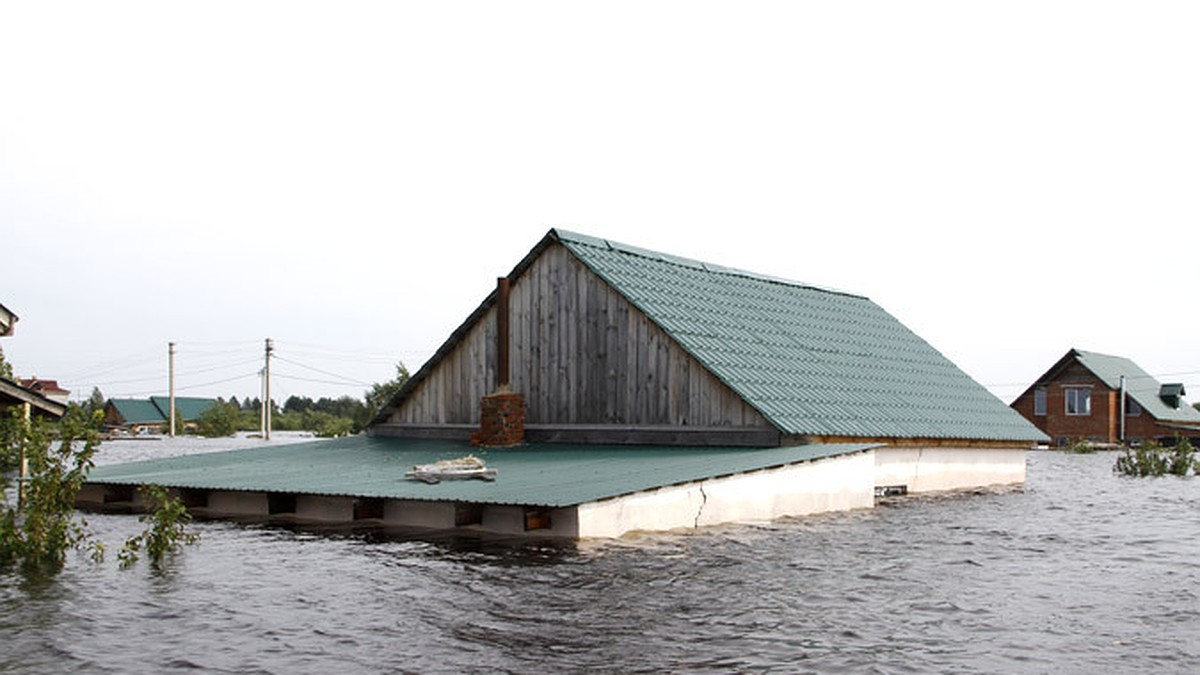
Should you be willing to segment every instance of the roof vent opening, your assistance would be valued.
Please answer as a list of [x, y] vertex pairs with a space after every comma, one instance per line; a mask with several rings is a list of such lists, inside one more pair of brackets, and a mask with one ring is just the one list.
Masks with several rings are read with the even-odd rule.
[[1182, 383], [1161, 384], [1159, 395], [1165, 404], [1174, 409], [1178, 409], [1181, 404], [1182, 397], [1187, 394]]

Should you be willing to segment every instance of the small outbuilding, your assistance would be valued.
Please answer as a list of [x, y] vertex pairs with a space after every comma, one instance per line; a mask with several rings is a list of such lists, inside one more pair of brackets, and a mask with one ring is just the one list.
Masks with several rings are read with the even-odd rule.
[[1168, 442], [1176, 436], [1187, 437], [1200, 444], [1200, 412], [1185, 401], [1186, 392], [1182, 383], [1162, 383], [1128, 358], [1075, 349], [1071, 349], [1011, 403], [1012, 408], [1048, 435], [1056, 446], [1085, 442], [1109, 445], [1153, 440]]
[[[96, 469], [86, 499], [100, 504], [141, 481], [177, 486], [200, 514], [253, 515], [332, 521], [376, 520], [386, 525], [585, 537], [751, 521], [873, 506], [876, 494], [950, 490], [1022, 483], [1026, 449], [1047, 437], [879, 306], [861, 296], [696, 261], [561, 230], [551, 230], [509, 273], [380, 412], [364, 437], [278, 449], [251, 450]], [[494, 481], [443, 481], [433, 484], [405, 479], [406, 469], [474, 454], [493, 470]]]

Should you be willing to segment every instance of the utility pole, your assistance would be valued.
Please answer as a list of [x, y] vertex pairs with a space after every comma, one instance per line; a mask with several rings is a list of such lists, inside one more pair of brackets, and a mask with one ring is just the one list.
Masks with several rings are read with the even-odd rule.
[[26, 483], [28, 480], [28, 461], [26, 453], [26, 448], [29, 442], [31, 418], [31, 406], [29, 402], [23, 403], [23, 424], [21, 436], [21, 442], [19, 464], [17, 507], [18, 512], [22, 511], [24, 507], [26, 488]]
[[270, 440], [271, 422], [270, 374], [270, 360], [273, 349], [273, 341], [268, 337], [265, 341], [264, 391], [263, 412], [263, 425], [262, 434], [264, 440]]
[[176, 412], [175, 401], [175, 385], [174, 368], [175, 344], [173, 341], [169, 343], [169, 437], [174, 438], [176, 434], [175, 421]]

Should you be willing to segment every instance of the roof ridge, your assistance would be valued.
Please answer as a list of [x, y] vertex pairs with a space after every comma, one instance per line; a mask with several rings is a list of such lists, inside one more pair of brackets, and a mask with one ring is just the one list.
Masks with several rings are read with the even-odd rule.
[[683, 267], [701, 270], [707, 272], [739, 277], [861, 299], [870, 300], [868, 296], [848, 291], [755, 272], [661, 252], [554, 227], [551, 232], [559, 241], [605, 249]]

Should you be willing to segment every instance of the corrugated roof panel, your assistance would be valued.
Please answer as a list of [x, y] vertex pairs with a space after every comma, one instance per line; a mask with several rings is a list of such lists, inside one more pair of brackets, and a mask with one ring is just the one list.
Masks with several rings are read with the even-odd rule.
[[[202, 454], [97, 467], [92, 470], [88, 482], [107, 484], [156, 484], [164, 486], [216, 490], [253, 491], [544, 506], [570, 506], [660, 487], [868, 450], [873, 444], [812, 445], [762, 449], [652, 446], [611, 446], [534, 444], [502, 449], [477, 449], [463, 442], [353, 436], [335, 440]], [[444, 481], [434, 486], [404, 478], [404, 473], [414, 465], [460, 457], [473, 453], [498, 473], [495, 481]]]
[[558, 230], [557, 239], [784, 433], [797, 434], [1023, 441], [1044, 441], [1042, 433], [868, 298], [620, 246]]
[[1073, 350], [1079, 362], [1099, 378], [1111, 389], [1119, 389], [1121, 376], [1125, 377], [1126, 393], [1148, 413], [1157, 419], [1195, 423], [1200, 423], [1200, 412], [1190, 405], [1182, 404], [1177, 408], [1167, 405], [1160, 396], [1161, 386], [1157, 379], [1152, 376], [1131, 360], [1121, 357], [1080, 350]]

